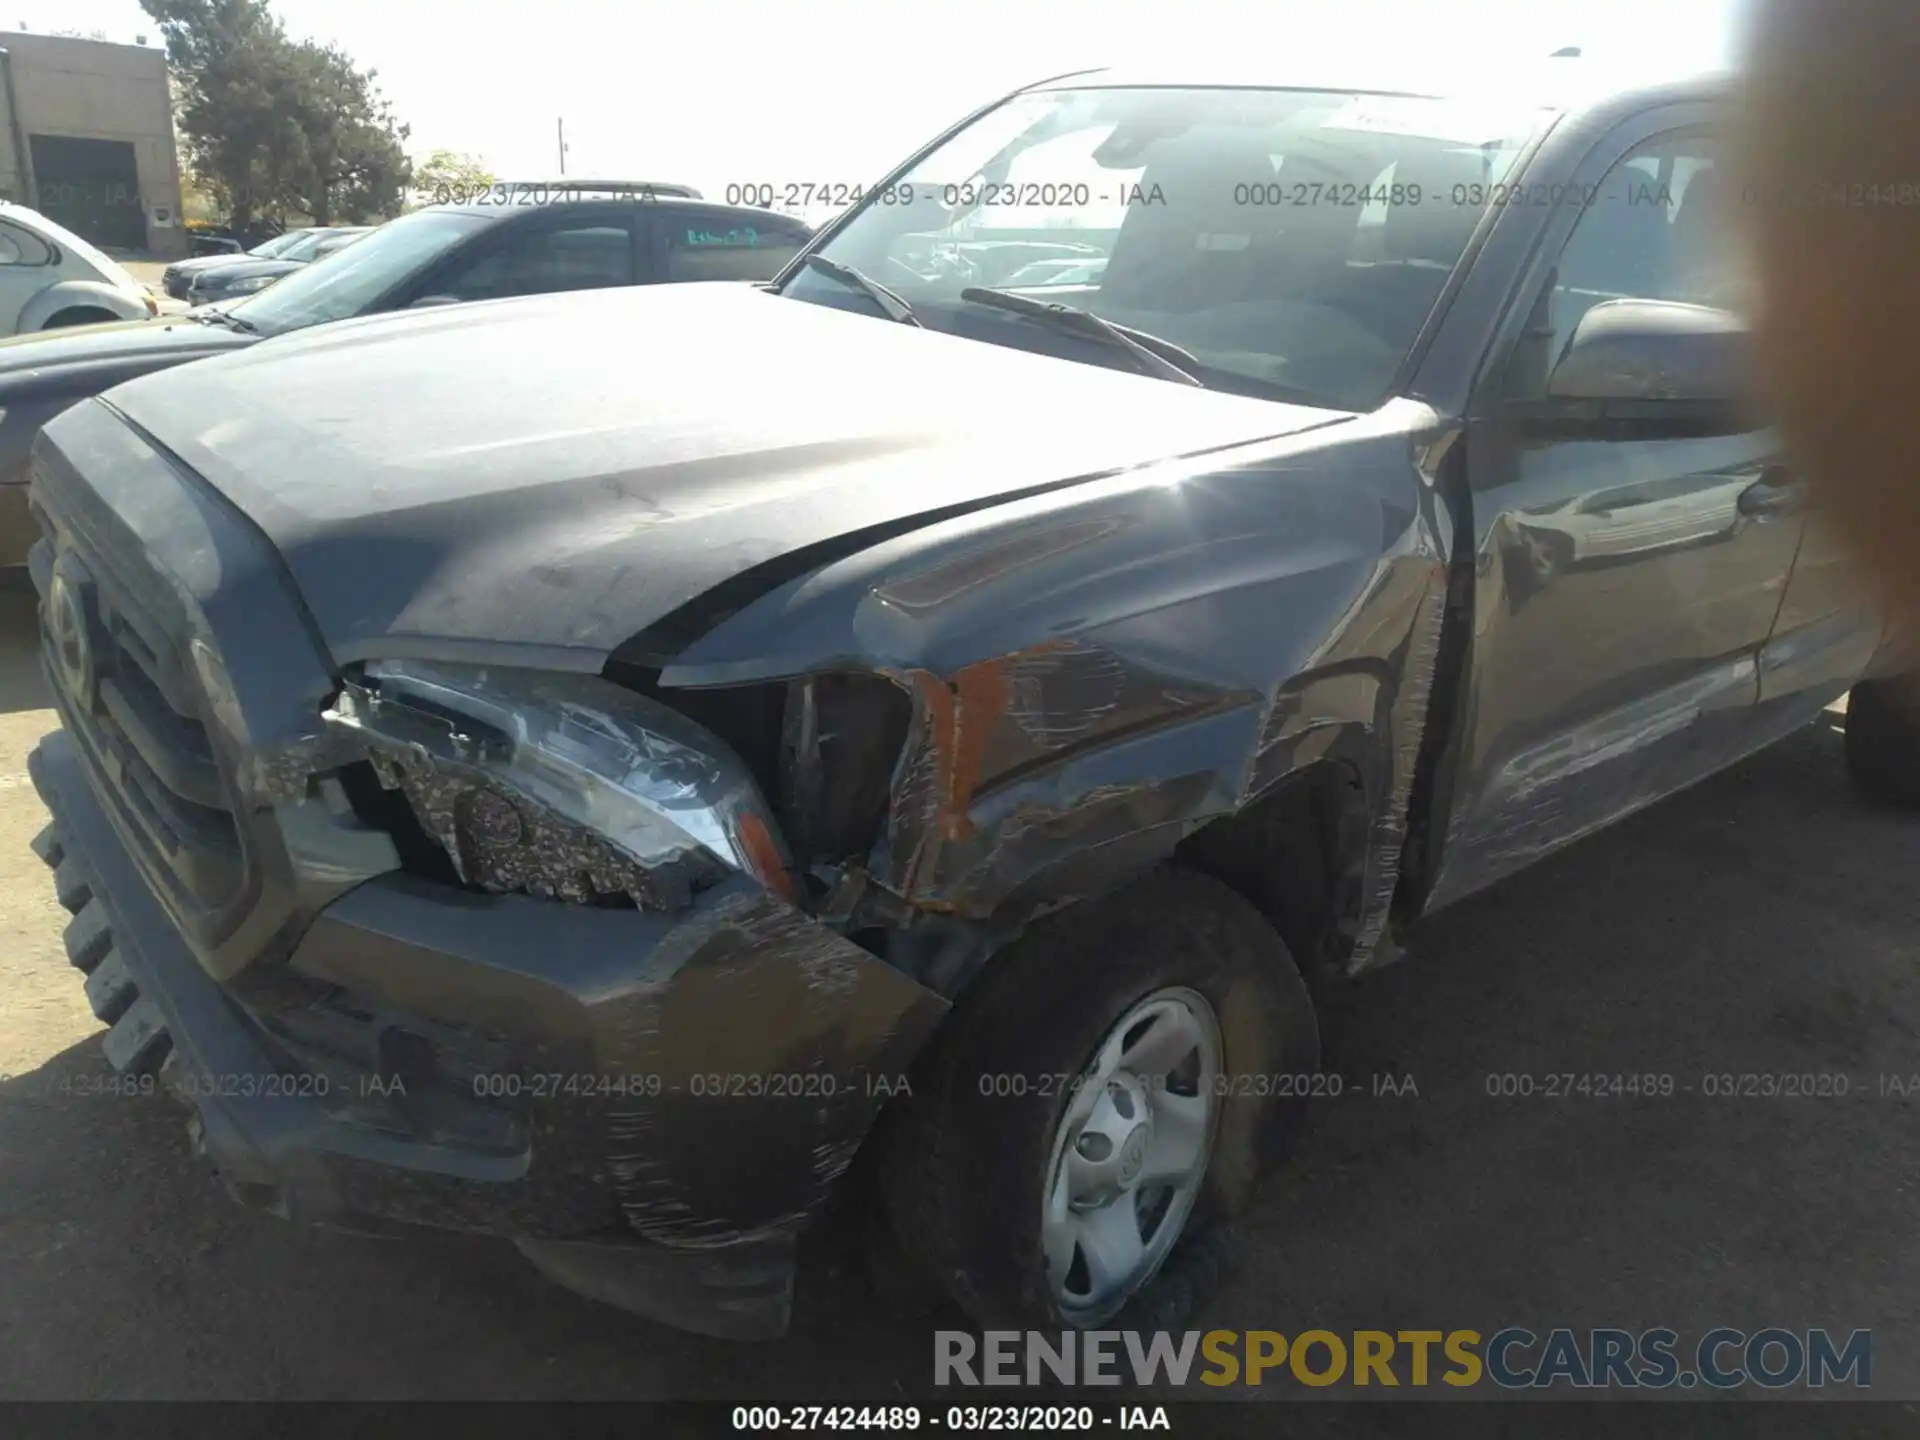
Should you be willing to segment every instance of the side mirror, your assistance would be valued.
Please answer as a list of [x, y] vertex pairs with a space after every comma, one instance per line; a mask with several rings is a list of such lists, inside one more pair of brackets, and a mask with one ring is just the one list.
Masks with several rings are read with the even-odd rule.
[[1547, 396], [1552, 402], [1677, 402], [1699, 406], [1737, 406], [1751, 398], [1752, 366], [1749, 331], [1741, 320], [1727, 311], [1684, 303], [1638, 299], [1615, 299], [1596, 305], [1583, 316], [1566, 350], [1547, 380]]
[[433, 294], [420, 297], [409, 304], [406, 308], [410, 309], [431, 307], [461, 303], [459, 297], [443, 294]]

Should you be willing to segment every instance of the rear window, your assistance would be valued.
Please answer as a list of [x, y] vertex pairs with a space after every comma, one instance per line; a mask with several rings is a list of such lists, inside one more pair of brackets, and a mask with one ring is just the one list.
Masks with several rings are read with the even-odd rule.
[[35, 266], [49, 263], [51, 256], [46, 246], [36, 238], [9, 225], [0, 224], [0, 265], [17, 266]]
[[81, 259], [90, 265], [107, 281], [117, 287], [137, 291], [143, 288], [135, 278], [115, 261], [87, 241], [44, 216], [35, 214], [33, 226], [64, 251]]

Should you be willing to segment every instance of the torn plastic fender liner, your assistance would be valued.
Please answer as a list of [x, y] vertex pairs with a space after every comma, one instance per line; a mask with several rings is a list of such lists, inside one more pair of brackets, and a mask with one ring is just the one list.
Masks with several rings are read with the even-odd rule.
[[[986, 746], [996, 725], [1007, 712], [1014, 692], [1008, 671], [1021, 657], [994, 657], [960, 669], [947, 679], [921, 669], [896, 678], [913, 691], [923, 717], [922, 731], [931, 764], [930, 797], [935, 813], [928, 818], [943, 839], [963, 840], [975, 829], [968, 808], [981, 778]], [[1037, 647], [1033, 653], [1042, 654], [1060, 648], [1056, 643]]]
[[[899, 670], [883, 666], [881, 673], [909, 692], [916, 702], [916, 732], [909, 743], [921, 753], [918, 765], [908, 764], [903, 792], [919, 822], [946, 840], [963, 840], [973, 832], [969, 808], [985, 780], [1073, 747], [1102, 732], [1130, 726], [1184, 703], [1169, 677], [1129, 674], [1130, 667], [1108, 651], [1076, 641], [1054, 640], [966, 665], [945, 676], [926, 669]], [[1151, 695], [1128, 694], [1145, 682]]]
[[[1223, 755], [1176, 758], [1184, 744], [1170, 733], [1224, 712], [1257, 706], [1258, 691], [1201, 683], [1119, 655], [1080, 639], [1044, 641], [1015, 653], [981, 660], [943, 677], [927, 670], [882, 670], [916, 698], [914, 724], [896, 771], [889, 822], [874, 865], [875, 878], [913, 903], [934, 911], [985, 914], [1024, 878], [1018, 867], [1005, 869], [998, 863], [1026, 853], [1037, 866], [1048, 849], [1091, 844], [1131, 809], [1158, 815], [1166, 802], [1144, 798], [1168, 787], [1185, 795], [1226, 785], [1212, 776]], [[1135, 754], [1134, 741], [1165, 731], [1168, 760], [1139, 760], [1135, 769], [1089, 756]], [[980, 837], [982, 829], [1009, 827], [1009, 834]]]
[[[701, 1249], [793, 1234], [823, 1205], [878, 1113], [948, 1009], [946, 1001], [741, 875], [702, 893], [681, 916], [581, 906], [514, 895], [472, 895], [399, 874], [362, 884], [323, 913], [291, 958], [294, 969], [394, 1007], [509, 1039], [527, 1074], [602, 1075], [621, 1084], [533, 1099], [530, 1191], [551, 1195], [558, 1214], [579, 1210], [582, 1179], [596, 1178], [612, 1198], [607, 1222], [668, 1246]], [[584, 1220], [574, 1238], [592, 1238]]]

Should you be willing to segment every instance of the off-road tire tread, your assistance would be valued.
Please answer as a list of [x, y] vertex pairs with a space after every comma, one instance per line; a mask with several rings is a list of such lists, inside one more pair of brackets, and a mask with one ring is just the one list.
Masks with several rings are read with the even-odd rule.
[[[86, 996], [96, 1015], [110, 1026], [103, 1040], [103, 1055], [116, 1070], [134, 1076], [157, 1075], [175, 1047], [156, 1006], [143, 1006], [138, 986], [117, 967], [110, 982], [89, 985]], [[71, 962], [92, 980], [113, 952], [113, 933], [104, 906], [94, 899], [92, 883], [77, 857], [69, 855], [55, 821], [44, 828], [33, 842], [34, 851], [53, 872], [57, 899], [73, 916], [63, 936]], [[29, 756], [29, 773], [44, 803], [49, 799], [43, 762], [37, 749]]]

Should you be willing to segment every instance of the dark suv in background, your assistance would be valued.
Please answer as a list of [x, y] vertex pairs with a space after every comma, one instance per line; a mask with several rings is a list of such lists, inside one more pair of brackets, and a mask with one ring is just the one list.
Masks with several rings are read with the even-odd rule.
[[332, 255], [371, 232], [372, 227], [356, 226], [319, 229], [276, 255], [267, 257], [245, 256], [199, 270], [188, 277], [186, 298], [192, 306], [255, 294], [287, 275]]
[[151, 322], [93, 326], [43, 339], [35, 349], [0, 340], [0, 569], [23, 566], [33, 533], [26, 508], [27, 454], [40, 426], [70, 405], [136, 377], [321, 323], [414, 307], [565, 291], [697, 280], [769, 281], [811, 237], [805, 222], [766, 210], [707, 202], [684, 188], [576, 182], [570, 187], [498, 186], [392, 220], [320, 264], [302, 267], [259, 294]]
[[222, 250], [175, 261], [159, 274], [159, 288], [166, 291], [168, 300], [186, 300], [186, 287], [199, 272], [220, 265], [231, 265], [245, 259], [276, 259], [296, 246], [303, 237], [315, 233], [315, 227], [306, 227], [299, 230], [285, 230], [243, 252], [239, 250]]
[[162, 275], [161, 287], [168, 298], [187, 299], [190, 284], [195, 275], [214, 268], [249, 261], [281, 258], [293, 251], [304, 241], [321, 233], [320, 227], [303, 227], [286, 231], [266, 239], [244, 251], [230, 250], [198, 254], [167, 266]]

